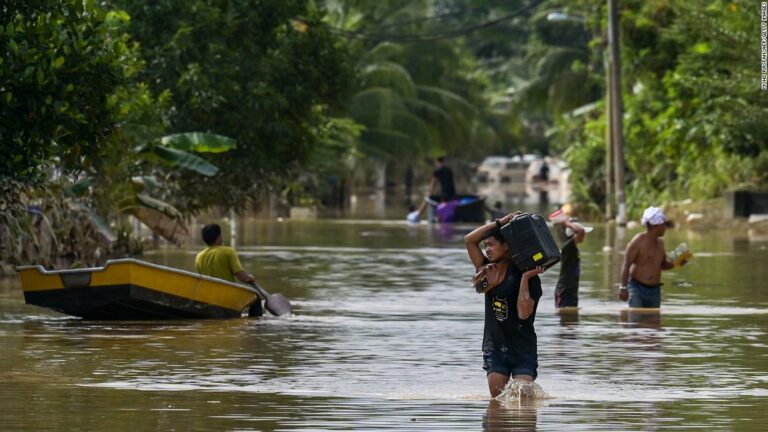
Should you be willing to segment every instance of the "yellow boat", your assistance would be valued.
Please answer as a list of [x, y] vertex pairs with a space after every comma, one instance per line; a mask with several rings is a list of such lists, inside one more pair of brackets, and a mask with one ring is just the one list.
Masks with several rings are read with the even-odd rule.
[[52, 309], [62, 313], [88, 319], [136, 320], [143, 319], [221, 318], [239, 317], [249, 313], [253, 316], [262, 314], [261, 298], [254, 288], [190, 272], [133, 259], [109, 260], [103, 267], [49, 271], [38, 265], [18, 267], [26, 303]]

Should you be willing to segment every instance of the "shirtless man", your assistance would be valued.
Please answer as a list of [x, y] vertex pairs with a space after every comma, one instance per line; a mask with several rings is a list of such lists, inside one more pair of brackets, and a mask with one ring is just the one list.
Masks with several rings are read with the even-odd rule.
[[[649, 207], [644, 211], [641, 222], [646, 228], [646, 232], [637, 234], [627, 246], [621, 270], [621, 287], [618, 296], [623, 300], [628, 300], [628, 306], [634, 308], [660, 308], [661, 280], [661, 271], [673, 268], [673, 263], [667, 256], [662, 238], [665, 233], [667, 225], [666, 217], [660, 208], [654, 207]], [[682, 265], [687, 262], [683, 260]]]

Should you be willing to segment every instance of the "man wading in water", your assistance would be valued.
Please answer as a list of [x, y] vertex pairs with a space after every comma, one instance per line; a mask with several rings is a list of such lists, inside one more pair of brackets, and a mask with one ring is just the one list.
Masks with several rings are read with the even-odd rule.
[[548, 215], [550, 220], [556, 228], [561, 238], [564, 242], [561, 251], [561, 263], [559, 276], [555, 292], [555, 307], [558, 309], [578, 306], [578, 295], [581, 264], [580, 253], [577, 244], [583, 242], [586, 232], [591, 232], [592, 228], [587, 228], [576, 222], [562, 209], [560, 209]]
[[[646, 232], [637, 234], [627, 246], [621, 270], [621, 285], [619, 295], [621, 300], [628, 300], [628, 306], [632, 308], [659, 308], [661, 295], [661, 271], [672, 269], [675, 265], [667, 256], [662, 238], [665, 233], [667, 225], [666, 217], [660, 208], [654, 207], [649, 207], [644, 211], [641, 222], [646, 228]], [[683, 260], [680, 265], [684, 265], [688, 261]]]
[[[471, 261], [477, 272], [473, 281], [485, 280], [486, 288], [479, 281], [476, 289], [481, 288], [485, 298], [485, 322], [482, 348], [483, 352], [483, 367], [486, 372], [491, 397], [498, 397], [510, 379], [529, 384], [537, 378], [537, 340], [533, 325], [539, 300], [542, 294], [541, 284], [538, 275], [543, 272], [543, 267], [538, 267], [523, 273], [512, 263], [509, 248], [499, 228], [509, 222], [517, 213], [512, 213], [478, 228], [465, 236], [464, 240]], [[485, 240], [485, 255], [479, 245]]]

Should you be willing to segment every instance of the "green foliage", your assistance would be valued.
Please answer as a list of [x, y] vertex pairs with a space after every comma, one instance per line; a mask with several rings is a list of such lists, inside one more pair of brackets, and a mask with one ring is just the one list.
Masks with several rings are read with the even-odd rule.
[[228, 137], [205, 133], [194, 132], [190, 133], [173, 134], [161, 138], [161, 145], [178, 150], [187, 151], [192, 151], [200, 153], [222, 153], [236, 148], [236, 141]]
[[[460, 41], [435, 41], [406, 44], [397, 44], [372, 38], [352, 42], [351, 49], [358, 62], [356, 66], [357, 78], [346, 104], [347, 115], [365, 127], [361, 135], [361, 155], [383, 162], [399, 160], [406, 156], [412, 163], [441, 154], [447, 154], [459, 158], [478, 158], [499, 141], [485, 111], [487, 102], [482, 93], [487, 83], [477, 69], [470, 52]], [[329, 8], [327, 21], [337, 28], [364, 34], [392, 34], [429, 32], [425, 17], [436, 12], [434, 1], [397, 2], [336, 1], [326, 3]]]
[[364, 129], [362, 125], [349, 118], [329, 118], [327, 122], [319, 126], [316, 131], [319, 140], [319, 144], [298, 175], [286, 183], [282, 191], [283, 196], [290, 204], [313, 205], [320, 203], [329, 204], [338, 204], [339, 196], [333, 196], [347, 187], [352, 180], [356, 166], [356, 161], [362, 157], [359, 144], [360, 136]]
[[3, 120], [0, 124], [0, 173], [31, 181], [44, 179], [47, 167], [54, 164], [65, 172], [79, 172], [90, 167], [91, 161], [108, 139], [115, 126], [113, 111], [108, 99], [127, 78], [130, 72], [124, 63], [129, 47], [121, 33], [121, 16], [107, 14], [84, 1], [68, 0], [51, 2], [33, 1], [5, 1], [0, 18], [0, 115]]
[[[721, 195], [725, 190], [738, 187], [753, 188], [768, 188], [765, 168], [768, 157], [768, 108], [760, 91], [756, 68], [749, 67], [759, 56], [759, 48], [754, 39], [754, 2], [695, 0], [690, 2], [638, 1], [621, 2], [622, 53], [625, 112], [625, 157], [627, 169], [627, 193], [630, 212], [635, 213], [651, 203], [685, 198], [704, 199]], [[604, 156], [597, 150], [605, 139], [603, 113], [580, 122], [561, 122], [559, 141], [578, 179], [587, 185], [604, 183], [604, 173], [598, 168], [604, 164]], [[577, 200], [602, 209], [605, 195], [598, 189], [575, 184]], [[590, 22], [605, 23], [605, 9], [600, 9]], [[587, 13], [591, 3], [578, 1], [571, 4]]]
[[213, 176], [219, 171], [216, 166], [199, 157], [187, 152], [173, 148], [164, 146], [156, 146], [152, 148], [152, 156], [158, 160], [169, 166], [184, 168], [205, 176]]
[[239, 0], [224, 2], [210, 0], [174, 1], [115, 0], [113, 3], [127, 10], [132, 17], [130, 32], [139, 43], [148, 66], [140, 76], [153, 86], [155, 93], [170, 89], [169, 108], [165, 113], [171, 132], [203, 130], [237, 139], [237, 148], [222, 154], [206, 153], [203, 158], [223, 169], [212, 177], [179, 172], [172, 173], [170, 180], [178, 185], [179, 194], [173, 197], [174, 204], [185, 213], [214, 205], [242, 207], [246, 201], [290, 176], [309, 159], [318, 145], [317, 127], [325, 122], [326, 111], [337, 105], [350, 78], [343, 46], [321, 21], [321, 14], [304, 0]]

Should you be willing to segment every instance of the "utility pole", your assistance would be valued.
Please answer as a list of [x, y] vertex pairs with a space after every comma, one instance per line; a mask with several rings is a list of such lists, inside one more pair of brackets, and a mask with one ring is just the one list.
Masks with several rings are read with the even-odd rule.
[[613, 153], [612, 149], [613, 143], [613, 131], [612, 122], [613, 110], [612, 108], [613, 104], [611, 96], [611, 73], [612, 63], [609, 55], [605, 55], [604, 67], [606, 71], [606, 120], [607, 118], [605, 135], [606, 139], [605, 168], [605, 217], [608, 221], [613, 220], [613, 208], [614, 204], [613, 199]]
[[233, 207], [230, 211], [230, 245], [233, 249], [237, 247], [237, 215]]
[[623, 106], [621, 88], [621, 68], [617, 0], [608, 0], [608, 13], [609, 29], [608, 36], [611, 58], [610, 79], [611, 83], [610, 87], [612, 106], [610, 118], [613, 142], [615, 199], [617, 207], [616, 222], [618, 226], [625, 226], [627, 222], [625, 197], [624, 192], [624, 162], [623, 139]]

